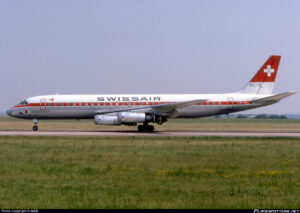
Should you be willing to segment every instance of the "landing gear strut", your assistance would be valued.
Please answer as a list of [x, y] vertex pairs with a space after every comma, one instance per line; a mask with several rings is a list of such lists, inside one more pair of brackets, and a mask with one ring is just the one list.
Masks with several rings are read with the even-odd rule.
[[38, 121], [39, 120], [35, 119], [33, 120], [34, 126], [33, 127], [33, 131], [37, 131], [38, 129], [38, 125], [37, 127]]
[[144, 125], [139, 125], [138, 128], [138, 132], [154, 132], [154, 126], [150, 125], [149, 125], [146, 123], [142, 124]]

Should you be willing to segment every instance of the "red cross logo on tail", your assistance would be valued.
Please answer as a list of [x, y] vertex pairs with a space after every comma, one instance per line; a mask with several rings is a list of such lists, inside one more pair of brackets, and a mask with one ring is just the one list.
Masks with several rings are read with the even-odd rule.
[[251, 80], [250, 82], [275, 82], [276, 77], [278, 68], [280, 62], [281, 56], [275, 55], [271, 55], [268, 59], [258, 71], [255, 75]]
[[264, 69], [264, 73], [267, 73], [267, 76], [270, 77], [271, 77], [272, 73], [274, 73], [274, 69], [271, 68], [271, 65], [267, 65], [267, 67], [268, 68]]

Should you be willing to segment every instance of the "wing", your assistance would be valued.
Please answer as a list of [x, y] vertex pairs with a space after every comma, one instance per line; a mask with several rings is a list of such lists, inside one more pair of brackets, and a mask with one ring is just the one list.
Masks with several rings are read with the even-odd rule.
[[188, 101], [171, 103], [156, 105], [146, 106], [134, 107], [118, 109], [106, 110], [101, 110], [96, 112], [95, 114], [103, 114], [119, 112], [131, 111], [135, 111], [136, 112], [140, 111], [162, 115], [168, 115], [175, 111], [178, 109], [204, 102], [205, 101], [207, 101], [207, 99], [201, 99], [197, 100]]

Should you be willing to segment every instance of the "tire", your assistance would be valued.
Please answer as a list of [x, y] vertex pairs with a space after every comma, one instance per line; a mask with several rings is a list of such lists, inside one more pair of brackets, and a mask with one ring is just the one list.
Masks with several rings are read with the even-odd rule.
[[154, 132], [154, 126], [150, 125], [144, 126], [146, 125], [139, 125], [138, 128], [138, 132]]
[[33, 126], [33, 131], [37, 131], [38, 130], [38, 126], [34, 125], [36, 126]]
[[147, 132], [154, 132], [154, 126], [150, 125], [147, 127]]
[[139, 125], [138, 128], [138, 132], [144, 132], [145, 130], [144, 126], [143, 125]]

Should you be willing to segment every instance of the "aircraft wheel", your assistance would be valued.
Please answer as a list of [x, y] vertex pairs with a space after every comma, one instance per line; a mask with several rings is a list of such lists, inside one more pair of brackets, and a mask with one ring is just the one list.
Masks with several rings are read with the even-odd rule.
[[138, 132], [144, 132], [145, 130], [144, 126], [143, 125], [139, 125], [138, 128]]
[[138, 132], [154, 132], [154, 126], [150, 125], [139, 125], [138, 128]]
[[33, 131], [37, 131], [38, 130], [38, 126], [34, 125], [33, 127]]
[[154, 132], [154, 126], [150, 125], [147, 127], [147, 132]]

